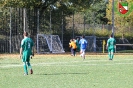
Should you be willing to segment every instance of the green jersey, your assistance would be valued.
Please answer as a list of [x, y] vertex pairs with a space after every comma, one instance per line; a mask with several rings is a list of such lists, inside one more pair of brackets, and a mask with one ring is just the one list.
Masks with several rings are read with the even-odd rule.
[[80, 45], [78, 40], [76, 40], [76, 45], [78, 50], [80, 50]]
[[28, 52], [26, 51], [31, 52], [32, 51], [33, 43], [32, 39], [27, 37], [23, 39], [21, 43], [21, 47], [23, 50], [23, 52]]
[[115, 48], [116, 40], [113, 38], [109, 38], [107, 41], [108, 49], [114, 49]]
[[28, 63], [30, 59], [30, 56], [32, 53], [33, 42], [31, 38], [25, 37], [21, 42], [21, 46], [23, 53], [22, 59], [24, 63], [25, 62], [27, 61]]

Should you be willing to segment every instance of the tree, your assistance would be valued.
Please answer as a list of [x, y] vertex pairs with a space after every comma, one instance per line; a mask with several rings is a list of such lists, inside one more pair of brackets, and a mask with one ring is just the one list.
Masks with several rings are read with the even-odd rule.
[[[0, 3], [1, 7], [5, 7], [3, 8], [7, 7], [20, 8], [25, 8], [34, 10], [35, 14], [34, 19], [30, 20], [30, 22], [34, 22], [34, 25], [35, 27], [37, 26], [37, 22], [36, 24], [34, 21], [36, 17], [37, 20], [37, 10], [35, 9], [39, 9], [40, 15], [40, 20], [41, 18], [44, 14], [44, 11], [45, 11], [49, 12], [51, 8], [54, 11], [61, 11], [61, 12], [63, 11], [64, 16], [68, 16], [73, 14], [75, 12], [85, 12], [85, 10], [89, 8], [92, 3], [95, 4], [96, 2], [100, 2], [102, 0], [1, 0]], [[37, 29], [38, 28], [34, 28], [33, 30], [32, 28], [32, 33], [30, 34], [34, 34], [37, 33]], [[47, 13], [45, 13], [45, 14], [49, 14]], [[32, 17], [32, 14], [31, 15]]]
[[[15, 7], [22, 8], [33, 8], [31, 9], [35, 8], [39, 8], [41, 13], [45, 12], [43, 11], [45, 10], [51, 5], [56, 8], [64, 7], [64, 6], [70, 9], [70, 8], [76, 11], [84, 11], [84, 10], [89, 8], [92, 3], [95, 3], [100, 1], [102, 0], [1, 0], [0, 3], [1, 6], [4, 7], [13, 7], [17, 8]], [[64, 10], [65, 10], [65, 8], [61, 9]]]
[[[133, 24], [133, 11], [132, 13], [133, 5], [133, 0], [127, 0], [127, 1], [129, 5], [129, 9], [128, 13], [124, 14], [122, 14], [119, 12], [118, 3], [119, 3], [118, 0], [115, 0], [114, 8], [115, 6], [114, 10], [115, 14], [114, 13], [115, 21], [115, 28], [116, 28], [115, 32], [118, 34], [123, 33], [121, 34], [126, 33], [128, 33], [128, 31], [129, 29], [129, 33], [132, 33], [131, 32], [131, 30], [130, 30]], [[107, 15], [106, 16], [109, 20], [108, 24], [112, 24], [112, 0], [109, 0], [109, 2], [107, 6], [109, 8], [106, 9], [106, 13]], [[130, 35], [128, 34], [126, 34], [128, 35]]]
[[106, 16], [106, 6], [107, 2], [104, 1], [106, 0], [103, 0], [101, 1], [91, 5], [90, 8], [91, 9], [89, 9], [85, 12], [86, 22], [92, 24], [92, 23], [101, 24], [107, 24], [108, 20], [105, 16]]

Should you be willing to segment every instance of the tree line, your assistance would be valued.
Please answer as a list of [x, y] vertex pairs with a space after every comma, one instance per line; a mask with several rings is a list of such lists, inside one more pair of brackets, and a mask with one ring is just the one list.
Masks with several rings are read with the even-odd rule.
[[[25, 8], [33, 10], [37, 8], [38, 9], [40, 14], [39, 13], [40, 18], [47, 15], [48, 14], [44, 12], [46, 12], [50, 13], [50, 10], [61, 13], [63, 12], [64, 20], [67, 16], [68, 17], [79, 12], [83, 14], [81, 14], [84, 18], [85, 23], [92, 24], [107, 24], [111, 25], [112, 23], [112, 0], [1, 0], [0, 3], [0, 14], [1, 16], [8, 13], [9, 15], [9, 11], [5, 10], [7, 9], [2, 10], [2, 9], [7, 7], [18, 8]], [[130, 34], [133, 29], [132, 27], [133, 25], [133, 11], [131, 11], [133, 8], [133, 0], [127, 0], [128, 3], [130, 3], [129, 8], [130, 8], [129, 11], [131, 13], [124, 15], [120, 14], [119, 15], [117, 10], [115, 10], [115, 21], [116, 33], [119, 32], [125, 33], [126, 30], [130, 30], [130, 32], [126, 35], [132, 35]], [[115, 7], [116, 9], [118, 5], [117, 4], [119, 3], [118, 0], [114, 0], [115, 2]], [[38, 32], [37, 31], [37, 29], [34, 29], [32, 33]], [[56, 16], [56, 18], [61, 18], [58, 16]], [[37, 14], [37, 11], [34, 12]]]

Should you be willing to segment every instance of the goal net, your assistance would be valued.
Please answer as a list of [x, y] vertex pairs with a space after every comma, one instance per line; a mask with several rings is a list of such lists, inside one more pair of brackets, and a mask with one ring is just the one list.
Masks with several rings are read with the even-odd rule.
[[64, 53], [65, 52], [63, 48], [62, 44], [58, 35], [49, 35], [41, 34], [37, 34], [37, 53], [47, 53], [51, 52], [52, 53]]
[[[88, 52], [96, 52], [96, 36], [85, 36], [86, 41], [87, 39], [88, 44], [86, 50]], [[76, 37], [80, 37], [82, 36], [78, 36]]]

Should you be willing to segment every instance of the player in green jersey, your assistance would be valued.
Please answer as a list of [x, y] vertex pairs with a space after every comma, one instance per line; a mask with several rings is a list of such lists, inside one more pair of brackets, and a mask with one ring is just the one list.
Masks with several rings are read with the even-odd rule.
[[116, 41], [112, 36], [111, 34], [110, 37], [107, 41], [107, 44], [106, 49], [108, 49], [108, 52], [109, 60], [113, 60], [115, 50], [116, 46]]
[[27, 65], [30, 70], [30, 74], [33, 74], [33, 72], [30, 62], [30, 56], [33, 55], [34, 57], [34, 53], [33, 46], [34, 44], [31, 38], [28, 37], [28, 33], [26, 32], [25, 31], [23, 35], [24, 37], [24, 38], [21, 42], [20, 55], [21, 59], [22, 57], [23, 64], [25, 75], [28, 75]]
[[77, 37], [75, 43], [76, 41], [77, 49], [76, 49], [79, 53], [80, 49], [80, 44], [79, 43], [80, 39], [81, 38]]

